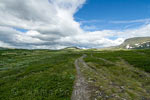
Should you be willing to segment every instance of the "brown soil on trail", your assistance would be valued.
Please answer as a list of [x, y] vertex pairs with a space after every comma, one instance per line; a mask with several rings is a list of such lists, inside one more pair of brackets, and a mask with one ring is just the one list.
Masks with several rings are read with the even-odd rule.
[[83, 59], [85, 56], [84, 54], [83, 56], [79, 58], [75, 61], [75, 65], [77, 72], [76, 81], [75, 82], [74, 89], [72, 95], [71, 100], [90, 100], [90, 93], [88, 85], [88, 81], [87, 83], [86, 81], [82, 73], [81, 73], [79, 64], [81, 63], [84, 64]]

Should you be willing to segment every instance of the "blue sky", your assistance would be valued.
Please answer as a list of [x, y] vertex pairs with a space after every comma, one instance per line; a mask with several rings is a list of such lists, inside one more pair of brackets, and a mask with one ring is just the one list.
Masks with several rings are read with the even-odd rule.
[[[85, 4], [83, 6], [74, 16], [75, 16], [75, 20], [79, 22], [82, 22], [82, 26], [84, 29], [85, 25], [87, 29], [87, 25], [92, 27], [88, 29], [92, 31], [98, 30], [109, 29], [120, 29], [120, 30], [128, 28], [133, 28], [138, 27], [150, 21], [150, 0], [87, 0]], [[120, 21], [124, 21], [124, 24], [123, 22], [121, 23]]]
[[14, 29], [18, 31], [23, 32], [23, 33], [29, 31], [27, 29], [17, 28], [15, 27]]

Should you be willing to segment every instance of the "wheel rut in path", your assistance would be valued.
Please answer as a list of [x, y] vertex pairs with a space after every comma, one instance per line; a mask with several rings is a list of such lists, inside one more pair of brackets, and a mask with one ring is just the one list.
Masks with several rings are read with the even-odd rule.
[[74, 86], [74, 89], [72, 95], [71, 100], [90, 100], [90, 91], [88, 85], [88, 83], [85, 79], [82, 73], [81, 72], [80, 67], [80, 63], [84, 65], [85, 62], [83, 60], [84, 57], [86, 57], [86, 55], [83, 55], [83, 56], [77, 59], [76, 58], [75, 65], [77, 72], [76, 78]]

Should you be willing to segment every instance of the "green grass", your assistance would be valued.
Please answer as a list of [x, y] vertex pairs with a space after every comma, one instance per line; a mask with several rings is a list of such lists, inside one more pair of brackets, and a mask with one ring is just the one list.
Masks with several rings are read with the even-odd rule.
[[142, 69], [147, 72], [150, 72], [150, 51], [149, 49], [147, 50], [126, 50], [114, 51], [110, 51], [94, 52], [87, 52], [87, 53], [90, 57], [91, 55], [95, 58], [103, 58], [107, 60], [112, 62], [116, 62], [120, 60], [120, 59], [124, 59], [126, 61], [130, 64], [134, 66], [134, 67], [138, 67], [138, 68]]
[[[125, 50], [120, 51], [98, 51], [94, 52], [90, 51], [86, 52], [87, 56], [88, 57], [84, 58], [85, 62], [87, 63], [90, 68], [81, 67], [82, 70], [91, 87], [95, 89], [94, 90], [92, 94], [92, 99], [97, 98], [97, 100], [106, 100], [104, 99], [111, 100], [119, 100], [123, 99], [130, 100], [143, 100], [141, 99], [149, 100], [150, 98], [150, 72], [150, 50]], [[95, 70], [90, 70], [93, 69]]]
[[123, 99], [130, 100], [140, 100], [144, 99], [149, 100], [150, 98], [150, 50], [119, 50], [111, 51], [105, 50], [101, 51], [93, 50], [21, 50], [0, 50], [0, 100], [70, 100], [73, 88], [73, 84], [75, 79], [76, 71], [74, 64], [75, 60], [85, 54], [88, 56], [83, 60], [88, 64], [89, 68], [84, 68], [81, 63], [81, 70], [86, 78], [89, 84], [92, 91], [92, 95], [91, 100], [97, 98], [97, 100], [119, 100]]
[[58, 51], [38, 50], [6, 50], [4, 51], [0, 51], [0, 100], [70, 100], [70, 99], [72, 92], [73, 83], [75, 79], [75, 75], [76, 71], [74, 65], [74, 60], [79, 57], [80, 57], [80, 55], [73, 52], [63, 51]]

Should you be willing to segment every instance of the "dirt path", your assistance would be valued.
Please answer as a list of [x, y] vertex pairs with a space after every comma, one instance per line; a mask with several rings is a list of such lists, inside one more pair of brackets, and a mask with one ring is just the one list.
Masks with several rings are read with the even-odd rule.
[[71, 100], [90, 100], [90, 92], [88, 88], [88, 84], [85, 79], [80, 70], [80, 65], [79, 67], [80, 63], [84, 65], [83, 58], [87, 55], [83, 55], [83, 56], [79, 58], [75, 61], [75, 65], [77, 72], [76, 81], [75, 82], [74, 89], [72, 95]]

